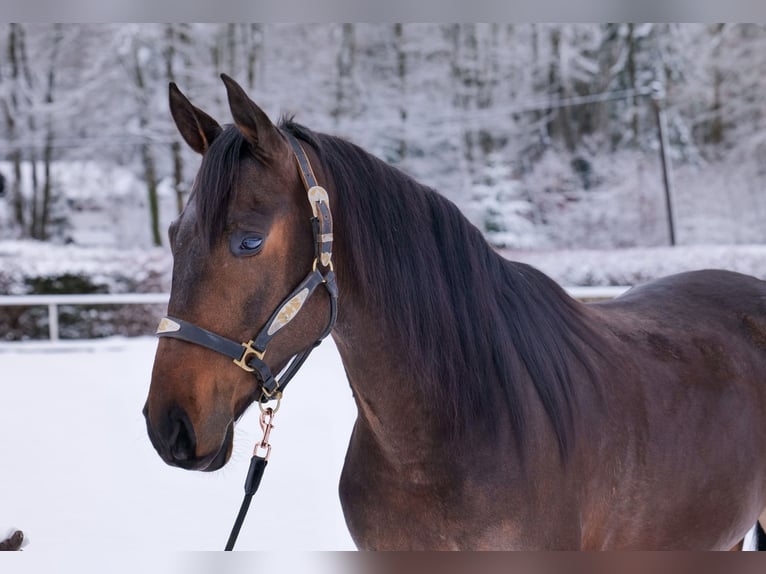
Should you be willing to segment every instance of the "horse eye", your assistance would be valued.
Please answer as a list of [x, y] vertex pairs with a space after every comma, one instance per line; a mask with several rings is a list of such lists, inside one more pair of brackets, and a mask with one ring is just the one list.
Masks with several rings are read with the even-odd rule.
[[247, 237], [241, 240], [240, 247], [241, 252], [252, 252], [258, 250], [262, 246], [263, 242], [263, 238], [257, 237]]

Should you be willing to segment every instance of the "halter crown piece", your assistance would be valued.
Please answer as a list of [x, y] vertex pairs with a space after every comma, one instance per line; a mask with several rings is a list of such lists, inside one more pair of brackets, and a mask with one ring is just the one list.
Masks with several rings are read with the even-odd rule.
[[[309, 161], [301, 144], [290, 134], [285, 134], [292, 148], [313, 213], [311, 221], [314, 241], [315, 257], [311, 270], [305, 278], [281, 303], [255, 337], [242, 343], [237, 342], [182, 320], [168, 316], [162, 318], [156, 332], [156, 336], [174, 338], [196, 344], [220, 353], [232, 359], [234, 364], [257, 377], [261, 393], [259, 401], [263, 403], [281, 396], [281, 392], [305, 361], [313, 349], [330, 334], [337, 318], [338, 291], [332, 261], [333, 228], [328, 194], [324, 188], [318, 185]], [[292, 321], [312, 294], [320, 285], [324, 285], [330, 297], [330, 317], [326, 329], [314, 343], [293, 357], [278, 380], [263, 360], [268, 345], [275, 334]], [[326, 269], [324, 274], [319, 267]]]

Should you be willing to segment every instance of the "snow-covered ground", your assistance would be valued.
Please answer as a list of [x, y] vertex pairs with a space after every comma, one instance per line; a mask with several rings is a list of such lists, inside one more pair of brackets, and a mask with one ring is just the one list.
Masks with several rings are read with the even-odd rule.
[[137, 571], [234, 574], [263, 570], [335, 573], [349, 567], [350, 558], [319, 555], [300, 551], [354, 549], [341, 510], [336, 488], [356, 410], [333, 341], [321, 345], [293, 381], [274, 422], [272, 458], [239, 539], [237, 550], [267, 550], [265, 555], [220, 557], [176, 552], [187, 550], [222, 550], [241, 500], [243, 483], [254, 442], [260, 438], [256, 408], [248, 412], [237, 427], [233, 460], [223, 470], [210, 474], [186, 472], [166, 466], [154, 452], [147, 437], [141, 410], [147, 394], [156, 340], [146, 337], [133, 339], [115, 338], [57, 343], [0, 343], [0, 399], [3, 408], [0, 420], [0, 535], [11, 525], [24, 530], [30, 541], [23, 560], [3, 557], [13, 572], [60, 572], [133, 574]]
[[[54, 571], [62, 554], [79, 564], [85, 551], [94, 568], [68, 568], [62, 571], [103, 572], [103, 556], [155, 556], [154, 567], [190, 572], [188, 558], [168, 558], [168, 551], [222, 549], [242, 499], [243, 484], [253, 445], [260, 437], [257, 408], [246, 414], [237, 428], [233, 460], [221, 471], [211, 474], [193, 473], [165, 466], [149, 443], [141, 411], [147, 394], [156, 340], [147, 338], [114, 338], [49, 346], [44, 343], [0, 343], [0, 537], [11, 525], [24, 530], [31, 542], [26, 549], [37, 571]], [[291, 384], [275, 422], [272, 458], [238, 542], [237, 549], [282, 551], [296, 560], [298, 550], [354, 549], [342, 515], [336, 486], [355, 414], [351, 393], [331, 339], [319, 348]], [[737, 270], [766, 278], [766, 246], [756, 245], [543, 252], [502, 251], [507, 258], [532, 263], [565, 285], [628, 285], [662, 275], [699, 267], [718, 267]], [[2, 242], [0, 248], [4, 271], [10, 278], [15, 264], [34, 262], [33, 275], [57, 271], [54, 260], [91, 275], [89, 251], [67, 247], [45, 249], [30, 243]], [[130, 255], [112, 260], [107, 252], [96, 258], [98, 274], [109, 275], [107, 264], [151, 268], [161, 277], [168, 255], [159, 250], [133, 262]], [[141, 565], [134, 559], [109, 562], [109, 572], [135, 572]], [[257, 567], [267, 567], [271, 558], [260, 558]], [[236, 562], [243, 571], [257, 564]]]
[[[714, 268], [734, 270], [766, 279], [766, 244], [700, 244], [690, 245], [622, 248], [618, 249], [570, 249], [566, 250], [500, 249], [500, 254], [511, 260], [527, 262], [548, 274], [563, 285], [628, 285], [691, 269]], [[85, 247], [70, 245], [54, 245], [38, 241], [0, 240], [0, 294], [24, 294], [29, 292], [28, 279], [54, 278], [67, 274], [86, 276], [90, 283], [108, 292], [143, 291], [169, 291], [172, 258], [168, 250], [157, 248], [150, 249], [97, 247]]]
[[683, 245], [675, 247], [654, 247], [615, 249], [583, 249], [542, 251], [500, 250], [501, 255], [511, 260], [526, 262], [546, 273], [562, 285], [570, 286], [634, 285], [675, 273], [700, 269], [723, 269], [748, 274], [766, 280], [766, 245]]
[[[39, 343], [0, 344], [0, 400], [3, 406], [0, 421], [0, 535], [11, 525], [22, 529], [30, 540], [26, 552], [49, 554], [89, 551], [117, 555], [134, 552], [151, 553], [179, 550], [222, 550], [242, 499], [244, 481], [254, 443], [261, 438], [256, 407], [247, 413], [237, 427], [233, 460], [221, 471], [209, 474], [184, 471], [164, 465], [149, 443], [141, 411], [147, 394], [156, 341], [152, 338], [113, 338], [58, 347], [55, 351]], [[237, 550], [333, 550], [354, 548], [344, 522], [337, 492], [338, 478], [356, 412], [335, 345], [329, 339], [317, 350], [291, 384], [274, 423], [271, 460], [238, 540]]]

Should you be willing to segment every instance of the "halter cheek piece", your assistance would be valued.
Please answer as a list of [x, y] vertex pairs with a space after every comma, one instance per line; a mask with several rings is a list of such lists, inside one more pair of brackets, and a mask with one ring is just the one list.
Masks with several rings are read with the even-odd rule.
[[[312, 269], [305, 278], [277, 308], [256, 336], [247, 342], [239, 343], [182, 320], [167, 316], [162, 318], [156, 332], [159, 337], [170, 337], [196, 344], [230, 357], [236, 365], [257, 377], [261, 393], [260, 403], [276, 398], [306, 360], [311, 352], [333, 329], [337, 316], [338, 291], [332, 263], [332, 219], [327, 191], [318, 185], [309, 161], [300, 143], [290, 134], [285, 134], [294, 152], [313, 213], [312, 226], [315, 250], [315, 257]], [[294, 318], [319, 285], [324, 285], [330, 297], [330, 318], [326, 329], [312, 345], [295, 355], [278, 381], [263, 359], [267, 348], [274, 335]], [[320, 267], [327, 269], [324, 274]]]

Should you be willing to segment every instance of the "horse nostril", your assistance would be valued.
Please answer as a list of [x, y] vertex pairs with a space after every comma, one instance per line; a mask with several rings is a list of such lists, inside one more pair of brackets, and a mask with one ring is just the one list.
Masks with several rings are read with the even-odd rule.
[[177, 408], [170, 412], [171, 426], [171, 434], [168, 441], [168, 444], [171, 456], [177, 461], [186, 461], [194, 457], [196, 446], [196, 441], [193, 427], [186, 413], [183, 409]]

